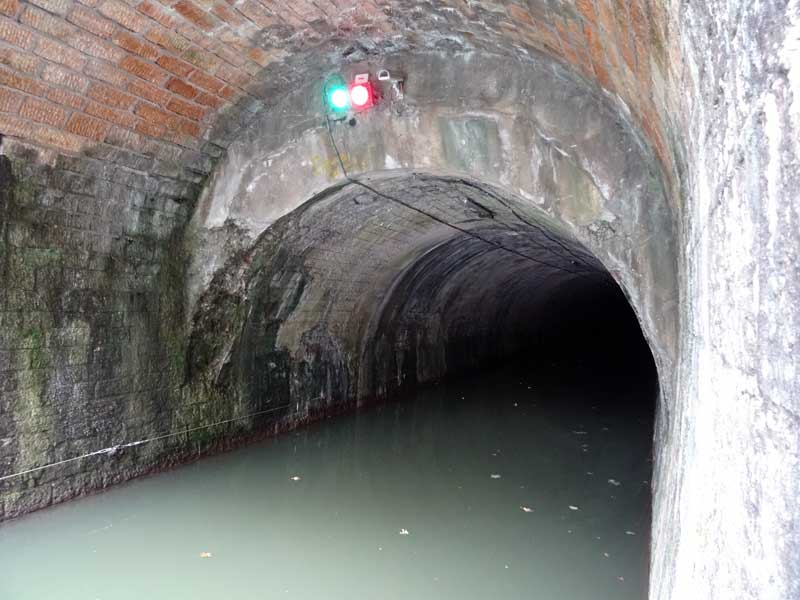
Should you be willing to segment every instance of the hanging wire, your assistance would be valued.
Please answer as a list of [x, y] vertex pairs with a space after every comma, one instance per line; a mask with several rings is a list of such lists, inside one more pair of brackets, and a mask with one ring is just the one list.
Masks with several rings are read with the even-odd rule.
[[[360, 180], [349, 175], [345, 166], [337, 143], [334, 136], [330, 118], [326, 115], [327, 130], [343, 176], [350, 183], [365, 189], [377, 196], [423, 215], [436, 222], [480, 241], [495, 248], [499, 249], [539, 265], [574, 275], [594, 275], [597, 270], [589, 266], [581, 259], [573, 254], [574, 261], [585, 267], [585, 270], [573, 270], [529, 255], [504, 245], [499, 242], [489, 239], [475, 232], [459, 226], [387, 193], [381, 191]], [[534, 225], [523, 219], [505, 203], [500, 203], [511, 211], [521, 221], [527, 225], [531, 226], [544, 233], [543, 228]], [[549, 235], [545, 234], [546, 238], [563, 247], [563, 243], [554, 239]], [[484, 188], [477, 188], [485, 193]], [[493, 193], [492, 197], [497, 198]], [[551, 253], [555, 254], [551, 249]]]
[[61, 465], [100, 455], [108, 455], [112, 456], [124, 449], [138, 446], [147, 443], [186, 434], [220, 425], [226, 424], [285, 409], [285, 405], [252, 413], [242, 416], [223, 420], [208, 424], [190, 428], [183, 430], [123, 444], [113, 446], [74, 457], [28, 469], [4, 476], [0, 477], [0, 482]]

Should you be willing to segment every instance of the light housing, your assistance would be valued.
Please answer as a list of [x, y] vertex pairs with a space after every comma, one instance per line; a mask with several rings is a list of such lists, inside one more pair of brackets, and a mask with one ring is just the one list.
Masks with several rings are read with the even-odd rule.
[[335, 85], [328, 88], [327, 93], [327, 102], [330, 109], [335, 112], [346, 112], [350, 107], [350, 96], [347, 88], [343, 85]]
[[369, 80], [369, 73], [357, 74], [349, 87], [349, 96], [350, 102], [354, 110], [359, 111], [369, 108], [375, 104], [375, 92]]
[[370, 81], [370, 73], [356, 74], [348, 84], [341, 75], [333, 75], [324, 82], [324, 98], [328, 112], [338, 119], [345, 116], [352, 111], [359, 112], [374, 106], [378, 97], [378, 93]]
[[326, 80], [324, 84], [324, 96], [327, 108], [331, 112], [337, 114], [346, 113], [350, 108], [350, 99], [348, 87], [341, 75], [333, 75]]

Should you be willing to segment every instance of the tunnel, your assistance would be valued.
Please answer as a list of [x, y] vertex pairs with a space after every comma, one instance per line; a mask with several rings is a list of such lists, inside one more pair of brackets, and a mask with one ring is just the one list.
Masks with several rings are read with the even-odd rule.
[[597, 354], [598, 361], [614, 349], [624, 357], [625, 344], [631, 343], [635, 365], [655, 366], [633, 310], [611, 275], [582, 244], [562, 234], [543, 218], [527, 217], [523, 202], [469, 180], [411, 174], [378, 176], [325, 191], [274, 223], [241, 259], [235, 300], [221, 282], [230, 276], [224, 271], [201, 300], [194, 343], [190, 344], [187, 380], [209, 379], [198, 374], [211, 369], [214, 380], [253, 414], [268, 407], [286, 406], [299, 413], [323, 414], [334, 405], [360, 405], [396, 397], [421, 385], [498, 365], [520, 354], [551, 347], [554, 354], [566, 359], [570, 348]]
[[[459, 432], [478, 448], [492, 440], [484, 455], [516, 457], [520, 462], [542, 460], [551, 466], [519, 466], [540, 479], [516, 481], [520, 486], [553, 487], [552, 498], [571, 494], [564, 481], [596, 493], [594, 511], [607, 511], [603, 528], [565, 522], [561, 536], [635, 539], [637, 554], [612, 574], [597, 574], [611, 589], [587, 591], [577, 584], [570, 597], [642, 597], [647, 591], [653, 440], [659, 385], [654, 358], [629, 299], [606, 268], [587, 248], [519, 198], [470, 179], [411, 173], [381, 173], [349, 181], [319, 193], [269, 226], [253, 245], [218, 272], [198, 301], [186, 372], [186, 381], [213, 381], [213, 393], [224, 399], [208, 402], [209, 410], [232, 402], [243, 420], [233, 426], [259, 428], [259, 419], [280, 431], [359, 409], [366, 420], [373, 410], [396, 411], [398, 423], [411, 414], [421, 431], [407, 440], [393, 427], [374, 425], [380, 433], [361, 433], [372, 442], [361, 451], [375, 454], [400, 442], [423, 447], [412, 466], [421, 489], [437, 486], [425, 477], [426, 466], [462, 450]], [[594, 553], [601, 565], [606, 555], [634, 552], [623, 543]], [[556, 534], [537, 538], [557, 556], [561, 545]], [[562, 512], [589, 510], [581, 499], [560, 506]], [[464, 457], [467, 467], [454, 460], [449, 469], [456, 471], [477, 466]], [[527, 411], [509, 426], [507, 410]], [[514, 467], [496, 465], [510, 483]], [[508, 589], [510, 596], [523, 592], [529, 581]], [[534, 567], [542, 586], [558, 589]], [[475, 503], [476, 519], [492, 523]], [[452, 566], [469, 582], [468, 567]], [[359, 503], [371, 513], [370, 494]], [[502, 473], [483, 473], [489, 484]], [[410, 518], [412, 532], [425, 526]], [[387, 460], [380, 470], [400, 469]], [[448, 589], [465, 597], [476, 591]], [[435, 514], [424, 502], [417, 511]], [[452, 576], [444, 565], [438, 577]], [[423, 584], [417, 594], [444, 593], [427, 591]], [[451, 471], [436, 476], [446, 482]]]
[[[316, 582], [330, 592], [349, 571], [349, 597], [528, 597], [531, 589], [555, 597], [718, 598], [777, 600], [800, 597], [799, 467], [797, 338], [800, 309], [798, 222], [798, 2], [737, 3], [654, 0], [79, 0], [0, 0], [0, 598], [162, 597], [166, 589], [220, 598], [264, 572], [264, 595], [326, 596], [302, 586]], [[62, 576], [55, 585], [38, 576], [43, 563]], [[332, 85], [350, 100], [332, 105]], [[445, 563], [465, 577], [442, 578]], [[559, 588], [541, 582], [566, 573]], [[400, 550], [419, 562], [399, 563]]]

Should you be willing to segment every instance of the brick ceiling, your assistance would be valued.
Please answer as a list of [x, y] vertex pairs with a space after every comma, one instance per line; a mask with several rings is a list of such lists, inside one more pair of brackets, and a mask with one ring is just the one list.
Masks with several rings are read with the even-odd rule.
[[663, 125], [669, 102], [657, 83], [669, 78], [668, 19], [657, 4], [641, 0], [533, 0], [522, 2], [446, 0], [429, 3], [403, 0], [47, 0], [0, 0], [0, 134], [68, 154], [81, 154], [94, 147], [120, 148], [138, 155], [193, 164], [199, 173], [207, 173], [250, 115], [269, 107], [271, 99], [318, 56], [356, 44], [357, 48], [412, 47], [424, 40], [448, 35], [466, 48], [497, 45], [542, 50], [624, 99], [663, 160], [668, 156]]

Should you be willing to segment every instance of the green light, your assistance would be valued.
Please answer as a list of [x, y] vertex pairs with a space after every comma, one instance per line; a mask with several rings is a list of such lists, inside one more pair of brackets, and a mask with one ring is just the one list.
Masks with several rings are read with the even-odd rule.
[[349, 104], [350, 102], [347, 88], [343, 86], [336, 86], [328, 89], [328, 100], [332, 109], [336, 111], [343, 111], [349, 108]]

